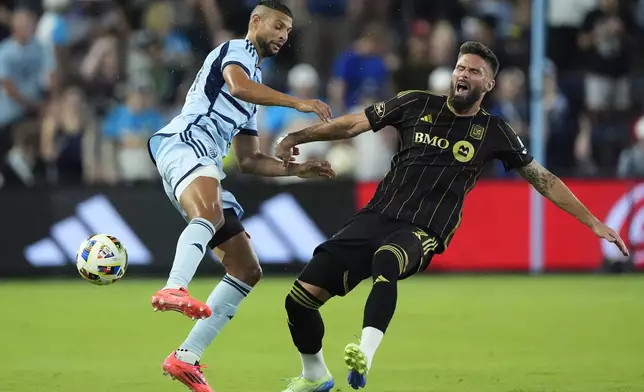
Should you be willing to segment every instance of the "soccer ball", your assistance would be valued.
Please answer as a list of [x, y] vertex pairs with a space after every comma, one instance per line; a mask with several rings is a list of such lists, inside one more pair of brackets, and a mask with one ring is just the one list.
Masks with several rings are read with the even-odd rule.
[[77, 270], [84, 279], [95, 285], [108, 285], [117, 281], [123, 277], [127, 268], [128, 257], [126, 249], [117, 238], [104, 234], [97, 234], [89, 237], [82, 244], [77, 254], [76, 261]]

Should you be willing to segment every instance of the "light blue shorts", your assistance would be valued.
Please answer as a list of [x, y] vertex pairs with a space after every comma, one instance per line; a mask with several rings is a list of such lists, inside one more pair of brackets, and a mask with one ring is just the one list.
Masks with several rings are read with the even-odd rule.
[[[180, 196], [189, 184], [197, 177], [204, 176], [217, 178], [220, 182], [226, 177], [223, 171], [223, 159], [225, 155], [209, 134], [200, 127], [181, 121], [175, 120], [150, 138], [148, 142], [148, 148], [150, 155], [160, 174], [166, 194], [174, 206], [187, 221], [187, 215], [178, 201]], [[222, 188], [221, 192], [223, 209], [233, 209], [240, 220], [244, 211], [232, 193]]]

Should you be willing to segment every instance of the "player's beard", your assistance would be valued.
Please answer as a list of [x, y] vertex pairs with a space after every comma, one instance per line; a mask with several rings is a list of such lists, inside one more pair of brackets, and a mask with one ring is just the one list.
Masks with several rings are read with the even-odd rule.
[[449, 103], [456, 112], [466, 112], [473, 107], [475, 103], [479, 100], [483, 93], [482, 88], [477, 87], [477, 88], [470, 87], [470, 88], [465, 95], [456, 95], [456, 83], [451, 83], [448, 98]]
[[263, 38], [258, 36], [257, 39], [257, 43], [259, 47], [260, 55], [264, 58], [273, 57], [273, 56], [277, 55], [278, 51], [274, 51], [272, 47], [271, 48], [271, 43]]

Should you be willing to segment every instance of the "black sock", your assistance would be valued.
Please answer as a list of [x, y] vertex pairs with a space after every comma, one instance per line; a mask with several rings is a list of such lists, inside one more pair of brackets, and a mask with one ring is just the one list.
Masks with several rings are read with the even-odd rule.
[[378, 249], [373, 258], [373, 267], [372, 271], [374, 283], [366, 303], [364, 312], [363, 327], [372, 327], [385, 332], [395, 312], [397, 299], [397, 283], [400, 271], [400, 266], [399, 259], [403, 260], [400, 248], [395, 245], [389, 244]]
[[294, 344], [300, 353], [305, 354], [317, 354], [322, 348], [322, 342], [324, 335], [324, 323], [318, 310], [324, 303], [312, 295], [307, 291], [296, 281], [286, 298], [285, 303], [288, 319], [288, 324]]

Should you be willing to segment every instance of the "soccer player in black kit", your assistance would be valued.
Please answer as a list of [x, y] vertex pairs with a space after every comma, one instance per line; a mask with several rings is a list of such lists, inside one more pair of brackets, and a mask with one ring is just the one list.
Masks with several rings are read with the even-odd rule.
[[616, 244], [626, 256], [628, 251], [618, 234], [599, 220], [575, 197], [564, 183], [533, 159], [511, 127], [498, 116], [493, 116], [479, 107], [483, 98], [493, 88], [499, 65], [495, 54], [484, 45], [476, 42], [466, 42], [461, 46], [447, 97], [423, 91], [405, 91], [388, 101], [375, 104], [362, 113], [346, 115], [288, 135], [278, 143], [276, 155], [287, 163], [297, 151], [295, 146], [308, 142], [351, 138], [371, 129], [375, 132], [387, 126], [396, 127], [400, 142], [400, 149], [393, 158], [391, 170], [379, 185], [372, 200], [330, 239], [317, 247], [310, 262], [301, 273], [286, 298], [285, 304], [291, 336], [302, 358], [303, 370], [301, 376], [293, 379], [285, 391], [292, 392], [328, 391], [334, 383], [322, 357], [323, 322], [318, 309], [333, 296], [344, 296], [365, 279], [371, 277], [373, 285], [365, 306], [362, 336], [358, 344], [351, 343], [345, 347], [344, 359], [349, 368], [349, 384], [355, 389], [364, 387], [374, 354], [394, 314], [397, 300], [397, 282], [426, 269], [434, 255], [442, 253], [448, 246], [462, 219], [462, 208], [465, 197], [474, 186], [486, 165], [498, 158], [507, 170], [515, 170], [545, 197], [589, 227], [597, 236]]

